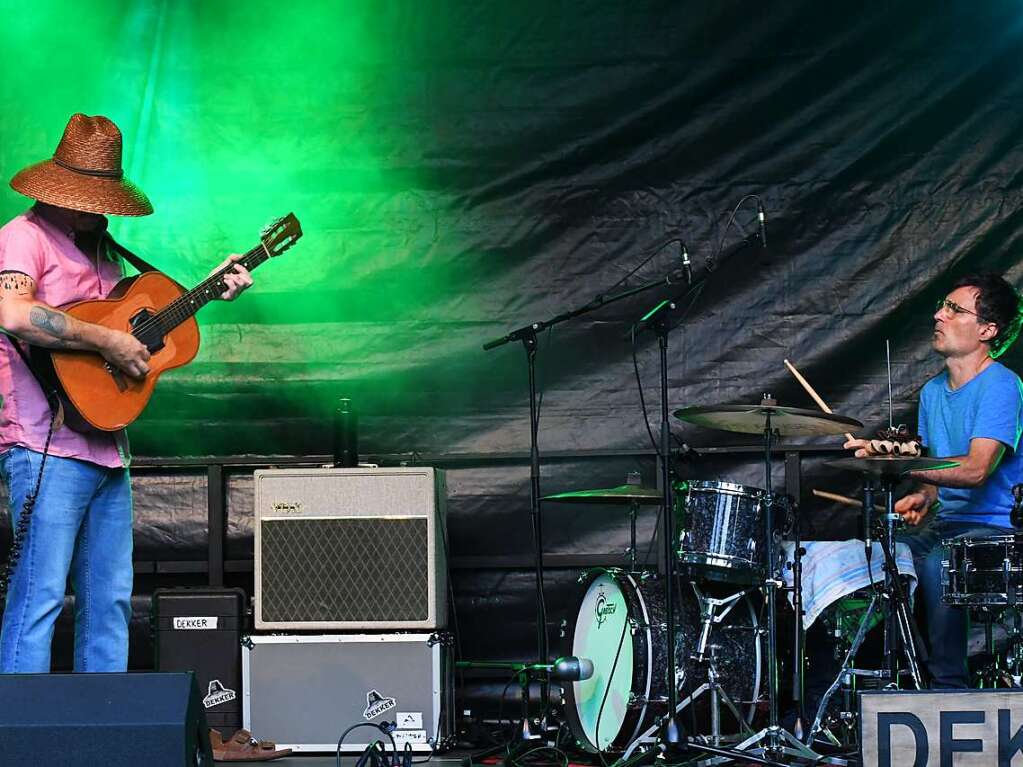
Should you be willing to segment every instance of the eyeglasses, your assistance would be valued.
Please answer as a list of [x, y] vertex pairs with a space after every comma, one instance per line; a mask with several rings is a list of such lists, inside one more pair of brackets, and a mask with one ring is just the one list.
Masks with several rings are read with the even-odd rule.
[[936, 303], [935, 311], [940, 311], [944, 309], [947, 309], [955, 315], [968, 314], [975, 316], [980, 322], [989, 322], [974, 311], [968, 310], [954, 302], [947, 299], [941, 299]]

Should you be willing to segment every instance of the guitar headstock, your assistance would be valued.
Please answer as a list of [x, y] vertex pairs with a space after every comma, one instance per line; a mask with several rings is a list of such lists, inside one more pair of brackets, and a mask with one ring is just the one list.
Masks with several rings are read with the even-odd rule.
[[260, 236], [261, 242], [270, 257], [278, 256], [291, 247], [303, 234], [298, 220], [292, 212], [285, 216], [277, 219], [272, 222], [263, 229]]

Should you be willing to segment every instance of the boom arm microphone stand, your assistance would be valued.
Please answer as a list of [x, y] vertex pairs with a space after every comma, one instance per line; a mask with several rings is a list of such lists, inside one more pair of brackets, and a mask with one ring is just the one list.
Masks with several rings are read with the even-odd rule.
[[[682, 286], [687, 290], [706, 281], [706, 274], [698, 281], [693, 280], [686, 266], [656, 280], [613, 294], [600, 293], [589, 303], [546, 320], [528, 324], [483, 344], [483, 351], [489, 351], [513, 341], [520, 341], [526, 353], [530, 419], [530, 513], [533, 532], [536, 599], [537, 603], [537, 644], [538, 662], [541, 666], [549, 663], [549, 650], [546, 629], [546, 610], [544, 601], [542, 523], [540, 504], [540, 453], [538, 445], [538, 425], [539, 417], [536, 384], [535, 364], [538, 334], [553, 326], [655, 288]], [[549, 676], [540, 673], [540, 727], [544, 730], [549, 702]], [[660, 320], [663, 310], [675, 308], [674, 300], [660, 302], [638, 325], [648, 327]], [[750, 235], [718, 255], [729, 256], [758, 240], [756, 235]], [[666, 345], [662, 350], [662, 383], [666, 383]], [[662, 423], [662, 451], [668, 448], [666, 442], [671, 436]], [[668, 686], [675, 698], [675, 681], [672, 673]], [[665, 554], [670, 554], [672, 541], [665, 537]], [[662, 421], [666, 421], [666, 399], [662, 404]], [[662, 399], [666, 397], [666, 385], [662, 389]], [[669, 453], [664, 453], [663, 464], [667, 462]], [[662, 466], [662, 481], [667, 472]], [[665, 508], [664, 519], [670, 517]], [[670, 494], [670, 487], [666, 486], [666, 492]], [[672, 709], [672, 721], [676, 712]], [[670, 661], [674, 669], [674, 658]]]
[[[540, 504], [540, 453], [538, 445], [538, 423], [539, 419], [535, 367], [538, 334], [553, 326], [638, 294], [660, 287], [687, 284], [687, 275], [674, 271], [664, 277], [612, 295], [600, 294], [584, 306], [565, 312], [547, 320], [532, 323], [483, 344], [483, 350], [488, 351], [513, 341], [520, 341], [526, 353], [530, 419], [530, 513], [533, 532], [536, 600], [537, 604], [537, 642], [538, 664], [549, 664], [549, 651], [546, 627], [546, 610], [544, 601], [542, 523]], [[544, 729], [549, 700], [549, 676], [540, 673], [540, 727]]]

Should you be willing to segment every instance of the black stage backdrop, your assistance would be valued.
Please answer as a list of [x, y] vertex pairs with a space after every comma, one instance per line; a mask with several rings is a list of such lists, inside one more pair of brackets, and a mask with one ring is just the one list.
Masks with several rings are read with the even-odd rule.
[[[366, 128], [394, 143], [392, 175], [409, 177], [409, 193], [448, 199], [444, 212], [410, 205], [392, 224], [412, 233], [390, 257], [399, 272], [451, 268], [460, 275], [438, 299], [412, 307], [345, 292], [343, 275], [324, 277], [322, 288], [336, 312], [297, 324], [298, 343], [326, 349], [357, 327], [362, 340], [347, 358], [290, 377], [253, 327], [231, 364], [203, 363], [202, 374], [160, 393], [131, 436], [138, 456], [167, 456], [167, 433], [202, 433], [202, 455], [329, 455], [329, 401], [345, 393], [358, 403], [364, 455], [448, 456], [450, 556], [475, 563], [454, 572], [464, 657], [527, 658], [534, 649], [532, 583], [529, 569], [485, 567], [488, 558], [529, 555], [526, 359], [519, 343], [483, 353], [484, 340], [585, 304], [617, 284], [652, 253], [659, 253], [621, 286], [635, 286], [678, 267], [677, 238], [683, 238], [705, 288], [670, 334], [670, 405], [756, 402], [768, 390], [784, 404], [814, 407], [781, 363], [791, 358], [834, 409], [876, 428], [887, 420], [885, 340], [890, 338], [896, 421], [914, 424], [918, 389], [942, 364], [930, 350], [931, 308], [954, 278], [970, 270], [992, 270], [1020, 283], [1023, 107], [1023, 9], [1014, 2], [957, 3], [533, 2], [441, 2], [447, 22], [442, 29], [417, 13], [394, 26], [392, 46], [423, 91], [408, 103], [369, 104]], [[657, 478], [626, 337], [631, 323], [669, 289], [611, 306], [540, 334], [541, 449], [558, 457], [543, 464], [543, 492], [617, 485], [634, 469], [651, 485]], [[136, 473], [139, 557], [148, 561], [203, 558], [206, 482], [200, 473], [146, 471]], [[550, 506], [544, 513], [548, 552], [594, 557], [620, 553], [628, 537], [623, 511]], [[251, 478], [240, 470], [229, 481], [229, 558], [251, 558]], [[712, 456], [680, 465], [681, 475], [763, 485], [755, 456]], [[726, 230], [727, 215], [744, 194], [760, 194], [767, 214], [768, 248], [726, 252], [755, 226], [755, 205], [744, 205]], [[656, 434], [657, 345], [650, 334], [640, 337], [636, 358]], [[856, 524], [845, 512], [808, 501], [804, 503], [823, 537], [852, 535]], [[804, 461], [804, 485], [855, 493], [856, 480], [821, 467], [822, 454]], [[677, 437], [697, 447], [755, 444], [756, 440], [675, 424]], [[573, 569], [551, 576], [552, 624], [571, 611]], [[329, 121], [332, 104], [298, 102], [289, 106]], [[148, 649], [139, 630], [132, 664], [144, 667]], [[655, 520], [644, 511], [640, 530], [645, 540]], [[726, 253], [708, 275], [708, 261], [723, 244]], [[1003, 359], [1020, 370], [1022, 346]], [[355, 300], [367, 311], [363, 317], [343, 308]], [[271, 66], [252, 76], [274, 82]], [[302, 405], [324, 402], [319, 414]]]

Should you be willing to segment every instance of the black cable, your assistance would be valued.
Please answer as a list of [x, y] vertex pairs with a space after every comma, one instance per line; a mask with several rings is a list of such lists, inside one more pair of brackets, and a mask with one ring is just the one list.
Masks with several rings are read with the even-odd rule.
[[[600, 723], [613, 681], [614, 674], [615, 674], [623, 645], [630, 626], [630, 622], [627, 615], [623, 621], [622, 630], [614, 659], [598, 712], [595, 724], [595, 735], [594, 739], [597, 752], [603, 767], [610, 767], [604, 755], [603, 749], [601, 748], [599, 734]], [[652, 627], [650, 627], [652, 641]]]
[[[653, 434], [650, 424], [637, 359], [636, 325], [634, 323], [630, 332], [632, 357], [634, 370], [644, 423], [652, 446], [658, 458], [662, 458], [659, 445]], [[691, 288], [678, 301], [691, 300], [679, 317], [679, 322], [683, 321], [688, 317], [702, 293], [706, 283], [705, 282]], [[673, 434], [671, 435], [680, 446], [685, 446]]]
[[[506, 757], [505, 764], [514, 767], [543, 767], [547, 765], [555, 765], [558, 767], [568, 767], [569, 763], [569, 758], [567, 754], [559, 748], [545, 745], [538, 745], [536, 748], [530, 749], [521, 754], [513, 756], [509, 753]], [[548, 761], [542, 761], [526, 758], [544, 752], [552, 752], [561, 758], [556, 762]]]
[[669, 245], [677, 243], [682, 244], [682, 237], [673, 237], [655, 248], [648, 256], [615, 283], [598, 296], [598, 299], [603, 299], [607, 294], [623, 284], [631, 277], [655, 257], [663, 252]]
[[[761, 198], [755, 194], [747, 194], [742, 197], [732, 210], [726, 223], [721, 235], [717, 252], [708, 267], [711, 271], [715, 267], [715, 263], [720, 257], [724, 248], [724, 241], [729, 228], [735, 221], [735, 216], [742, 205], [749, 200], [755, 200], [761, 204]], [[744, 230], [735, 223], [743, 237], [747, 236]]]
[[5, 603], [11, 579], [26, 542], [32, 516], [40, 489], [49, 448], [54, 430], [55, 422], [59, 408], [59, 404], [55, 407], [51, 401], [51, 415], [46, 439], [39, 468], [33, 489], [24, 499], [21, 513], [12, 535], [12, 540], [7, 561], [0, 576], [0, 605]]
[[[390, 723], [383, 723], [359, 722], [347, 728], [340, 736], [337, 744], [336, 755], [336, 767], [341, 767], [341, 747], [346, 737], [353, 731], [359, 728], [366, 727], [375, 729], [387, 736], [391, 744], [395, 762], [395, 767], [397, 766], [397, 749], [395, 741], [388, 726]], [[364, 750], [363, 755], [364, 757], [367, 751], [380, 742], [378, 738]]]
[[[599, 732], [600, 722], [623, 646], [626, 634], [631, 624], [626, 620], [623, 624], [623, 630], [605, 689], [595, 724], [595, 745], [598, 751], [598, 755], [604, 767], [609, 766], [600, 747]], [[642, 561], [647, 563], [652, 552], [657, 536], [652, 536]], [[659, 530], [659, 526], [663, 509], [659, 507], [654, 526], [655, 531]], [[674, 652], [674, 640], [669, 639], [669, 651]], [[650, 641], [653, 642], [653, 629], [651, 625]], [[639, 591], [641, 580], [636, 584]]]
[[660, 459], [660, 448], [657, 441], [654, 436], [650, 425], [638, 364], [637, 356], [636, 327], [634, 323], [630, 331], [631, 341], [631, 350], [634, 370], [644, 422], [652, 446], [656, 454]]

